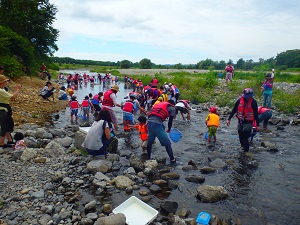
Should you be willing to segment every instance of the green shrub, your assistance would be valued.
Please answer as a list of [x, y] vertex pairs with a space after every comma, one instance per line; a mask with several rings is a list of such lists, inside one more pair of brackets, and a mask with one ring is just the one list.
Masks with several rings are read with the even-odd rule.
[[16, 77], [20, 76], [24, 74], [24, 66], [18, 61], [16, 56], [0, 56], [0, 65], [4, 66], [5, 70], [4, 71], [5, 75], [6, 75], [9, 77]]

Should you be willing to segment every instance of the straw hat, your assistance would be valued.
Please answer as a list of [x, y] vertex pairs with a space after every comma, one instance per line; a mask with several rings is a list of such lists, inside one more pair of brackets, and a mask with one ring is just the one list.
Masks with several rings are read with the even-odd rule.
[[10, 80], [3, 75], [0, 75], [0, 83], [4, 83], [5, 82]]
[[115, 90], [115, 91], [119, 92], [119, 86], [117, 85], [115, 85], [111, 87], [111, 90]]

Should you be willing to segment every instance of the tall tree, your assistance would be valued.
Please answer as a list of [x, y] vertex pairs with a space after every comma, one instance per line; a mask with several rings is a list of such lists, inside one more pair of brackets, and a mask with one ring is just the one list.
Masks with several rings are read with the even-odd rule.
[[139, 65], [142, 70], [143, 69], [151, 69], [152, 68], [152, 64], [150, 59], [145, 58], [143, 59], [139, 62]]
[[9, 28], [18, 34], [22, 36], [31, 42], [35, 48], [36, 56], [41, 57], [51, 55], [58, 50], [56, 43], [58, 37], [59, 31], [52, 26], [54, 21], [57, 10], [56, 6], [50, 4], [49, 0], [0, 0], [0, 24]]

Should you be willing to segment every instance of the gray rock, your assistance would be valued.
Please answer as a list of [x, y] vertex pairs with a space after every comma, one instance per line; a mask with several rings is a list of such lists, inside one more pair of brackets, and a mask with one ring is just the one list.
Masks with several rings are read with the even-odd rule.
[[94, 221], [92, 219], [88, 218], [82, 218], [80, 222], [81, 225], [93, 225], [94, 223]]
[[120, 213], [116, 214], [114, 214], [106, 217], [102, 217], [97, 220], [94, 224], [95, 225], [125, 225], [126, 223], [126, 218], [124, 214]]
[[172, 180], [179, 179], [180, 177], [180, 175], [174, 172], [169, 172], [171, 173], [165, 173], [161, 175], [162, 180], [163, 179]]
[[200, 169], [201, 173], [207, 174], [208, 173], [213, 173], [217, 170], [215, 168], [206, 166], [201, 168]]
[[56, 157], [55, 158], [66, 154], [63, 147], [59, 145], [56, 141], [50, 141], [52, 142], [48, 143], [43, 152], [46, 156], [52, 157]]
[[29, 161], [35, 158], [37, 154], [37, 150], [32, 148], [28, 148], [24, 149], [22, 154], [20, 158], [22, 162], [23, 161], [24, 162]]
[[90, 202], [85, 205], [85, 210], [88, 211], [89, 211], [95, 208], [97, 203], [94, 199], [93, 201]]
[[173, 201], [167, 201], [163, 202], [160, 206], [160, 208], [162, 212], [163, 213], [167, 215], [168, 215], [169, 213], [176, 214], [176, 212], [178, 208], [178, 203]]
[[227, 165], [223, 160], [218, 158], [219, 159], [216, 159], [213, 161], [209, 163], [209, 166], [216, 168], [226, 168], [227, 166]]
[[62, 181], [62, 183], [64, 186], [68, 186], [72, 181], [73, 180], [69, 177], [65, 177]]
[[50, 133], [47, 132], [43, 134], [42, 138], [45, 139], [53, 139], [53, 135]]
[[60, 138], [55, 140], [63, 147], [68, 147], [73, 143], [73, 139], [70, 137], [63, 137], [65, 138]]
[[105, 160], [94, 160], [90, 162], [87, 165], [87, 170], [91, 173], [95, 174], [96, 172], [100, 172], [105, 173], [109, 171], [112, 167], [112, 162]]
[[52, 218], [50, 215], [46, 214], [44, 214], [38, 221], [40, 225], [47, 225], [48, 223]]
[[83, 146], [82, 148], [82, 144], [86, 136], [86, 133], [85, 133], [81, 131], [77, 131], [75, 134], [75, 136], [74, 141], [75, 139], [74, 145], [77, 149], [84, 150], [86, 149]]
[[128, 187], [133, 185], [135, 183], [127, 177], [125, 176], [117, 176], [117, 177], [113, 179], [111, 183], [114, 184], [115, 184], [115, 186], [119, 189], [124, 190]]
[[155, 193], [161, 191], [162, 190], [158, 185], [154, 184], [152, 185], [151, 185], [149, 189], [150, 189], [150, 191]]
[[41, 199], [39, 198], [44, 198], [45, 195], [44, 190], [38, 190], [40, 191], [33, 192], [31, 195], [31, 197]]
[[37, 128], [35, 133], [35, 137], [38, 138], [43, 138], [43, 137], [46, 132], [47, 131], [43, 128]]
[[94, 221], [95, 221], [99, 218], [98, 217], [96, 213], [89, 213], [85, 216], [88, 218]]
[[128, 169], [124, 170], [123, 174], [137, 175], [136, 174], [136, 172], [133, 167], [129, 167]]
[[187, 175], [185, 178], [185, 180], [190, 181], [188, 182], [203, 183], [205, 180], [205, 178], [201, 176], [197, 175]]
[[135, 154], [133, 154], [130, 159], [130, 164], [135, 170], [137, 172], [143, 171], [145, 167], [144, 164], [140, 158], [141, 157], [139, 157]]
[[229, 196], [227, 191], [226, 191], [224, 187], [220, 186], [214, 186], [206, 185], [202, 185], [197, 188], [197, 198], [202, 201], [205, 202], [209, 202], [211, 203], [220, 201], [225, 199]]

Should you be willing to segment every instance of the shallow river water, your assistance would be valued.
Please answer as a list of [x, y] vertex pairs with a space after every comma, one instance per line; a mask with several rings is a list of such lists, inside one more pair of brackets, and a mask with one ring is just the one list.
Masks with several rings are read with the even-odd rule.
[[[217, 142], [214, 148], [207, 148], [203, 135], [206, 131], [205, 120], [207, 112], [197, 113], [196, 110], [192, 110], [190, 123], [184, 122], [179, 114], [172, 126], [179, 129], [184, 137], [177, 143], [172, 143], [174, 154], [179, 161], [173, 171], [182, 175], [178, 181], [180, 187], [162, 197], [168, 200], [178, 202], [180, 208], [188, 208], [191, 212], [191, 217], [196, 218], [199, 212], [204, 211], [222, 218], [235, 221], [238, 217], [242, 224], [251, 225], [258, 224], [295, 225], [300, 224], [300, 144], [299, 126], [288, 125], [282, 130], [277, 130], [275, 126], [269, 126], [271, 133], [257, 135], [254, 141], [255, 147], [250, 149], [251, 156], [246, 157], [240, 151], [236, 128], [236, 120], [232, 119], [230, 127], [225, 126], [225, 120], [221, 120], [221, 127], [217, 133]], [[195, 197], [199, 184], [188, 182], [184, 178], [189, 174], [201, 175], [199, 170], [184, 172], [182, 166], [187, 165], [190, 160], [194, 160], [199, 168], [206, 166], [215, 159], [221, 159], [228, 165], [224, 168], [220, 168], [213, 174], [202, 174], [205, 178], [204, 185], [217, 185], [224, 186], [229, 193], [229, 199], [215, 203], [203, 203]], [[138, 146], [140, 142], [137, 132], [133, 131], [130, 136], [124, 139], [124, 135], [120, 135], [119, 142], [119, 149], [130, 149], [137, 154], [141, 154], [141, 150]], [[108, 88], [96, 83], [92, 88], [90, 84], [75, 91], [80, 102], [87, 93], [95, 94]], [[113, 199], [113, 207], [117, 206], [130, 197], [123, 192], [117, 192], [112, 196], [107, 197]], [[60, 113], [60, 118], [55, 122], [55, 126], [60, 127], [70, 123], [69, 114], [69, 109]], [[153, 147], [153, 157], [162, 156], [167, 156], [164, 148], [157, 142]], [[268, 149], [260, 146], [261, 141], [268, 141], [276, 145], [277, 152], [267, 151]], [[124, 89], [124, 83], [120, 82], [120, 91], [117, 95], [119, 103], [131, 89]], [[163, 199], [158, 196], [153, 198], [149, 204], [154, 208], [158, 208]], [[122, 114], [120, 108], [116, 108], [116, 112], [119, 122], [119, 134], [122, 134]], [[258, 162], [258, 167], [254, 168], [247, 166], [252, 161]], [[74, 73], [67, 71], [61, 71], [65, 73]], [[132, 193], [138, 197], [138, 193]], [[94, 196], [86, 196], [87, 199]], [[198, 106], [192, 105], [193, 109]]]

